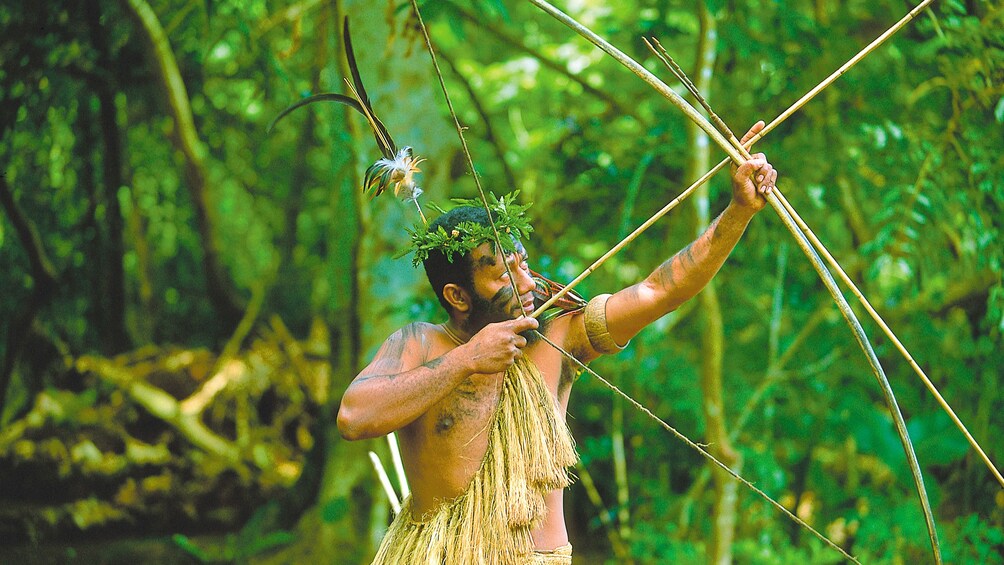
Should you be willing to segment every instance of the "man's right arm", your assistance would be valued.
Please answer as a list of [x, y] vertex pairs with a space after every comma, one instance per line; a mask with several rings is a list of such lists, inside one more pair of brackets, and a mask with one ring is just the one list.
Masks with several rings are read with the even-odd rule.
[[439, 357], [428, 359], [429, 346], [420, 324], [412, 324], [393, 334], [385, 341], [371, 363], [353, 380], [343, 396], [338, 414], [337, 424], [342, 437], [350, 440], [365, 439], [382, 436], [410, 424], [447, 396], [452, 390], [471, 375], [501, 373], [513, 363], [527, 342], [518, 333], [537, 326], [536, 320], [525, 318], [487, 325], [467, 343], [452, 349]]
[[381, 436], [401, 428], [415, 420], [472, 373], [469, 365], [456, 348], [437, 358], [426, 359], [429, 346], [420, 324], [411, 324], [391, 335], [383, 344], [372, 361], [351, 383], [343, 396], [336, 423], [342, 436], [350, 440], [364, 439]]

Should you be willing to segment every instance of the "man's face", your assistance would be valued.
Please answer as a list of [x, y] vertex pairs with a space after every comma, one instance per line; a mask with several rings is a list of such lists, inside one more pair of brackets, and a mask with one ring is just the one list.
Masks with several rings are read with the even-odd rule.
[[518, 318], [520, 314], [529, 315], [534, 309], [533, 291], [536, 285], [529, 273], [528, 258], [525, 248], [516, 241], [516, 252], [510, 254], [505, 258], [514, 279], [519, 296], [518, 300], [513, 297], [512, 285], [501, 253], [492, 254], [489, 243], [483, 244], [472, 251], [472, 274], [473, 288], [471, 293], [473, 302], [467, 324], [471, 330], [475, 331], [487, 324]]

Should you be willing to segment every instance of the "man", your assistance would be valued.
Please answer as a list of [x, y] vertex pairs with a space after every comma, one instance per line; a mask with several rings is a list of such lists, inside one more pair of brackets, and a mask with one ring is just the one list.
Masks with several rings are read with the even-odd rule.
[[[348, 440], [378, 437], [399, 430], [402, 456], [413, 494], [385, 537], [375, 563], [570, 563], [571, 553], [563, 513], [563, 487], [569, 483], [564, 469], [575, 461], [564, 420], [575, 367], [546, 341], [534, 339], [535, 329], [583, 363], [619, 350], [643, 328], [697, 294], [718, 271], [775, 184], [777, 174], [762, 154], [732, 169], [733, 195], [729, 205], [701, 236], [638, 283], [616, 293], [595, 298], [583, 309], [573, 310], [541, 324], [526, 316], [534, 310], [535, 281], [530, 274], [528, 253], [517, 241], [509, 254], [484, 241], [459, 258], [432, 251], [425, 260], [426, 273], [450, 319], [441, 324], [416, 322], [392, 334], [345, 392], [338, 415], [339, 431]], [[457, 208], [438, 218], [429, 231], [463, 237], [458, 226], [487, 225], [484, 208]], [[743, 144], [765, 127], [760, 121], [743, 137]]]

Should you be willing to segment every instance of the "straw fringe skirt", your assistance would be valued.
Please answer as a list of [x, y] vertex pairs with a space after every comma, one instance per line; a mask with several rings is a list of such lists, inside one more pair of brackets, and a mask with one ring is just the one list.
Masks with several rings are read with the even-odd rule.
[[538, 369], [529, 359], [522, 355], [505, 375], [498, 405], [490, 426], [487, 452], [477, 472], [464, 492], [418, 522], [411, 514], [411, 499], [407, 500], [391, 525], [376, 555], [373, 565], [505, 565], [535, 563], [531, 532], [541, 524], [546, 512], [544, 494], [571, 484], [567, 468], [575, 464], [577, 458], [571, 435]]

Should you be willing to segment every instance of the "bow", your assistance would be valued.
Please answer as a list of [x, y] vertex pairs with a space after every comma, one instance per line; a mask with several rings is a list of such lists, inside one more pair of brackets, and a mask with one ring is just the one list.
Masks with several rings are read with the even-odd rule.
[[[860, 323], [806, 235], [794, 219], [793, 209], [783, 202], [779, 189], [766, 195], [767, 200], [807, 257], [833, 298], [867, 359], [878, 382], [894, 422], [895, 428], [903, 446], [922, 507], [935, 560], [940, 565], [942, 561], [935, 523], [917, 457], [894, 393], [882, 367]], [[722, 148], [737, 165], [750, 157], [749, 151], [728, 132], [724, 132], [715, 127], [679, 95], [649, 71], [612, 45], [578, 22], [543, 0], [529, 0], [535, 5], [575, 31], [621, 63], [654, 88], [680, 110]], [[683, 80], [685, 86], [690, 80]], [[703, 100], [698, 93], [698, 99]]]
[[[822, 253], [894, 344], [966, 437], [1000, 483], [1004, 486], [1004, 479], [913, 358], [846, 274], [778, 190], [766, 198], [813, 264], [854, 333], [856, 338], [866, 355], [883, 392], [908, 459], [922, 505], [936, 562], [941, 563], [940, 550], [932, 514], [915, 454], [890, 385], [863, 331], [829, 273], [822, 264], [816, 250]], [[589, 40], [623, 64], [665, 96], [721, 146], [736, 163], [749, 157], [748, 148], [739, 143], [671, 57], [661, 47], [649, 46], [704, 107], [716, 124], [717, 130], [679, 96], [645, 69], [588, 29], [542, 0], [530, 1]], [[835, 79], [909, 21], [930, 4], [930, 0], [926, 0], [830, 77]], [[795, 104], [799, 106], [827, 86], [829, 82], [825, 81]], [[760, 138], [781, 120], [776, 120], [756, 138]], [[725, 159], [716, 169], [720, 169], [729, 159]], [[793, 109], [781, 116], [786, 117]]]
[[[819, 273], [828, 289], [834, 296], [842, 313], [854, 332], [874, 371], [888, 403], [909, 460], [924, 510], [936, 561], [940, 563], [941, 557], [933, 521], [916, 458], [894, 396], [882, 369], [863, 331], [823, 263], [818, 253], [822, 253], [844, 281], [848, 284], [880, 325], [910, 362], [929, 388], [976, 449], [1003, 486], [1004, 480], [947, 404], [892, 333], [846, 276], [808, 227], [782, 195], [778, 192], [768, 198], [770, 203]], [[748, 157], [747, 148], [738, 143], [727, 129], [718, 131], [663, 83], [611, 46], [578, 24], [543, 1], [530, 0], [535, 4], [591, 40], [631, 69], [671, 100], [725, 149], [733, 160], [742, 160]], [[747, 145], [760, 139], [790, 115], [902, 27], [933, 1], [925, 0], [891, 28], [822, 83], [807, 94], [778, 118], [773, 121]], [[728, 163], [727, 158], [678, 197], [649, 221], [597, 261], [585, 272], [567, 285], [566, 290], [558, 289], [552, 293], [552, 298], [535, 312], [535, 316], [562, 297], [604, 261], [622, 248], [660, 217], [665, 214], [700, 185]], [[446, 96], [450, 111], [454, 118], [468, 164], [473, 173], [474, 168], [461, 127], [457, 119], [435, 60], [435, 55], [416, 2], [412, 0], [412, 6], [418, 17]], [[723, 468], [745, 484], [765, 497], [769, 498], [746, 481], [716, 461]], [[477, 175], [473, 174], [480, 194], [487, 208], [487, 203]], [[654, 418], [658, 419], [638, 403], [631, 401], [634, 405]], [[659, 419], [665, 427], [678, 436], [682, 436]], [[494, 235], [498, 244], [498, 233], [493, 224]], [[584, 369], [603, 381], [599, 376], [589, 369]], [[849, 559], [855, 559], [840, 551]], [[680, 437], [691, 444], [688, 439]], [[697, 449], [703, 451], [694, 444]]]
[[[861, 292], [802, 219], [779, 193], [781, 202], [793, 217], [800, 228], [820, 252], [842, 280], [852, 291], [897, 349], [903, 356], [978, 454], [997, 481], [1004, 487], [1004, 478], [929, 378]], [[747, 145], [752, 146], [816, 96], [913, 19], [934, 0], [924, 0], [897, 22], [785, 110], [749, 141]], [[731, 159], [725, 158], [670, 202], [605, 253], [566, 286], [570, 290], [676, 206], [727, 165]], [[563, 293], [559, 292], [553, 299], [559, 301]], [[544, 304], [539, 310], [545, 309], [551, 304]], [[699, 93], [694, 94], [701, 100]]]

